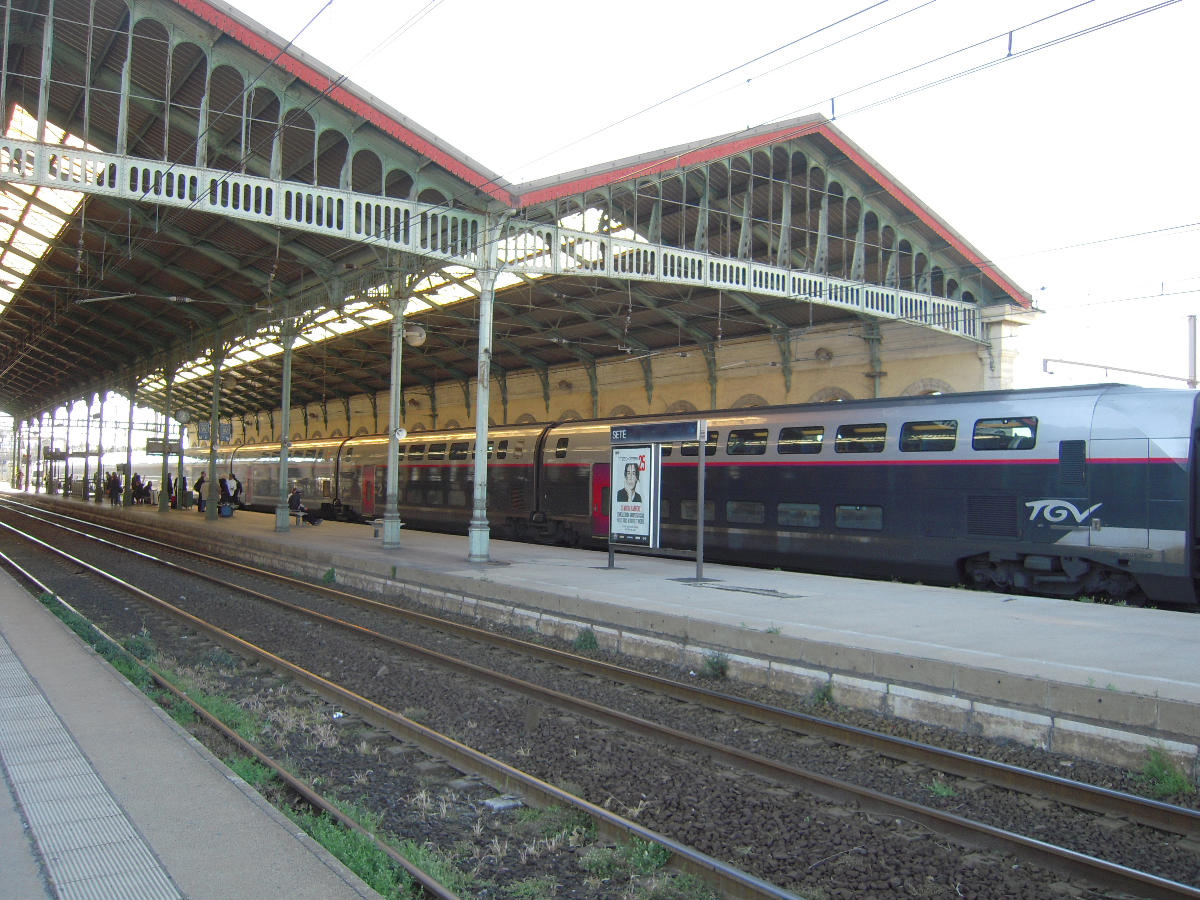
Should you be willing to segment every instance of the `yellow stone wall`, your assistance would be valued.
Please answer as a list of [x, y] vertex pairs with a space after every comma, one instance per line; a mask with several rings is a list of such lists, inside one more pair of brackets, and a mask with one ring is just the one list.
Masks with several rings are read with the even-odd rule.
[[[693, 347], [654, 356], [650, 361], [652, 392], [648, 397], [642, 362], [636, 356], [598, 363], [596, 375], [598, 392], [597, 416], [657, 414], [673, 411], [872, 397], [876, 389], [869, 344], [860, 325], [844, 323], [805, 330], [789, 338], [791, 384], [788, 390], [779, 345], [771, 338], [725, 342], [716, 353], [716, 404], [712, 404], [705, 354]], [[1012, 336], [1030, 315], [1010, 308], [985, 311], [986, 345], [900, 322], [880, 323], [878, 396], [1001, 389], [1011, 386]], [[552, 368], [549, 377], [549, 410], [545, 401], [541, 379], [533, 372], [509, 375], [507, 417], [502, 403], [499, 382], [492, 382], [489, 420], [494, 424], [594, 416], [587, 371], [580, 365]], [[367, 396], [351, 399], [349, 429], [342, 400], [327, 403], [328, 424], [318, 404], [293, 409], [288, 429], [293, 439], [381, 432], [387, 429], [387, 393], [377, 395], [377, 423]], [[427, 390], [406, 390], [402, 425], [410, 432], [458, 426], [474, 428], [475, 384], [471, 385], [471, 406], [468, 410], [461, 386], [451, 383], [436, 387], [436, 422]], [[264, 412], [247, 420], [244, 436], [241, 419], [234, 422], [234, 443], [278, 440], [278, 421], [273, 435]]]

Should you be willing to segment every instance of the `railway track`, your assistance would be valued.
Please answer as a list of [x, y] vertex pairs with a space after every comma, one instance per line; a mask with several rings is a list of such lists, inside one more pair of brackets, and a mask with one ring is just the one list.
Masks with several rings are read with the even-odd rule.
[[[644, 750], [647, 760], [661, 759], [664, 746], [685, 759], [674, 771], [698, 771], [695, 760], [721, 767], [724, 780], [736, 779], [742, 802], [767, 782], [766, 798], [743, 803], [750, 810], [784, 806], [779, 790], [800, 792], [858, 810], [859, 817], [881, 817], [924, 835], [934, 833], [1019, 860], [1018, 865], [1034, 864], [1135, 896], [1200, 896], [1194, 887], [1117, 862], [1100, 860], [1084, 850], [1056, 846], [1035, 836], [1016, 834], [996, 824], [975, 823], [953, 811], [883, 792], [868, 785], [879, 773], [853, 783], [795, 763], [797, 757], [841, 757], [841, 769], [898, 771], [909, 785], [960, 780], [962, 806], [983, 792], [1019, 791], [1036, 805], [1051, 802], [1085, 810], [1068, 829], [1084, 835], [1156, 829], [1146, 842], [1182, 846], [1165, 870], [1195, 881], [1195, 854], [1185, 850], [1200, 832], [1195, 812], [968, 757], [858, 729], [848, 729], [820, 719], [702, 689], [441, 620], [379, 602], [239, 567], [235, 576], [248, 591], [250, 582], [273, 582], [277, 587], [256, 592], [261, 602], [280, 603], [272, 594], [284, 591], [308, 593], [340, 614], [318, 613], [321, 631], [349, 628], [355, 639], [388, 647], [379, 660], [397, 652], [439, 672], [453, 671], [490, 691], [501, 690], [537, 706], [538, 712], [523, 711], [524, 731], [538, 731], [540, 719], [598, 720], [623, 742], [652, 741], [655, 751]], [[585, 697], [599, 680], [617, 686], [606, 693], [634, 695], [640, 712], [648, 696], [677, 713], [662, 724], [628, 711], [630, 703], [602, 704]], [[771, 824], [763, 832], [739, 831], [724, 843], [709, 841], [714, 856], [745, 858], [738, 848], [777, 844]], [[398, 627], [445, 635], [469, 643], [454, 654], [436, 651], [384, 632]], [[585, 687], [560, 691], [495, 669], [506, 667], [539, 674], [541, 680], [562, 685], [568, 672]], [[766, 821], [786, 829], [788, 821], [838, 819], [819, 804], [794, 820], [776, 815]], [[786, 867], [752, 859], [747, 867], [775, 880]], [[520, 759], [520, 735], [516, 747], [500, 742], [500, 754]], [[343, 626], [336, 621], [352, 603], [356, 620]], [[767, 754], [746, 749], [746, 744], [765, 748], [768, 743], [781, 750]], [[1010, 814], [1025, 801], [1017, 799], [998, 806]], [[834, 843], [831, 859], [855, 853]], [[366, 721], [378, 721], [378, 709], [358, 712]], [[620, 801], [627, 810], [639, 806], [628, 795]], [[677, 816], [661, 815], [664, 824], [678, 826]], [[229, 563], [208, 559], [199, 565], [227, 567]], [[1048, 815], [1043, 807], [1031, 818], [1044, 823]], [[469, 760], [455, 759], [452, 764], [470, 771]], [[810, 889], [812, 880], [799, 879], [795, 888]], [[696, 728], [724, 739], [715, 740], [695, 734]], [[697, 832], [696, 827], [680, 829], [680, 839]], [[602, 731], [596, 741], [612, 741], [611, 733]], [[314, 611], [291, 610], [290, 615], [314, 615]], [[498, 702], [510, 708], [521, 705], [510, 699]], [[651, 798], [649, 805], [667, 805], [662, 798]], [[477, 665], [479, 656], [488, 656], [488, 667]], [[683, 718], [689, 729], [668, 724]], [[804, 805], [789, 795], [787, 805]], [[1117, 821], [1144, 823], [1116, 827]], [[743, 820], [754, 814], [727, 814]], [[740, 733], [738, 742], [723, 737]], [[1161, 860], [1161, 850], [1148, 856]], [[1147, 859], [1144, 849], [1134, 855]]]

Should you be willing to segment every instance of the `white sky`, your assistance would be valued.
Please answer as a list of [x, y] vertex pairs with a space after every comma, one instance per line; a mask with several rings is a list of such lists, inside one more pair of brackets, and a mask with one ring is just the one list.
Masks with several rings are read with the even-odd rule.
[[[601, 4], [540, 0], [512, 4], [478, 0], [234, 0], [234, 6], [327, 64], [470, 157], [515, 183], [814, 112], [830, 116], [853, 141], [1032, 295], [1044, 314], [1020, 336], [1017, 387], [1113, 380], [1173, 387], [1183, 383], [1057, 363], [1044, 375], [1041, 360], [1051, 357], [1185, 377], [1188, 373], [1187, 314], [1200, 312], [1200, 180], [1197, 174], [1196, 36], [1200, 34], [1200, 1], [946, 0], [747, 0], [714, 6], [689, 0], [606, 0]], [[897, 99], [897, 94], [1007, 57], [1011, 29], [1013, 58]], [[998, 36], [972, 50], [857, 91], [858, 87]], [[1039, 45], [1133, 15], [1124, 21], [1025, 54]], [[760, 62], [722, 74], [769, 52]]]

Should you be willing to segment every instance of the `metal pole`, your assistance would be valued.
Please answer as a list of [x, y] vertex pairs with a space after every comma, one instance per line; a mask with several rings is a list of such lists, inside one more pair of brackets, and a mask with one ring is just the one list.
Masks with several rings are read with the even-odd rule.
[[290, 527], [289, 509], [287, 504], [288, 494], [288, 450], [290, 446], [289, 431], [292, 364], [292, 351], [295, 340], [297, 324], [295, 318], [285, 318], [281, 326], [280, 340], [283, 350], [281, 381], [280, 454], [277, 502], [275, 509], [275, 532], [288, 532]]
[[45, 488], [44, 458], [43, 460], [42, 444], [44, 412], [39, 414], [38, 421], [37, 460], [37, 470], [35, 481], [34, 492], [39, 493]]
[[[392, 317], [390, 374], [388, 407], [389, 417], [389, 433], [386, 478], [386, 503], [383, 520], [383, 548], [399, 548], [402, 524], [398, 509], [398, 481], [399, 441], [401, 434], [400, 418], [402, 394], [401, 388], [402, 358], [407, 298], [394, 296], [388, 301]], [[407, 291], [407, 286], [398, 279], [395, 286], [394, 294], [401, 290]]]
[[701, 420], [698, 426], [697, 506], [696, 568], [696, 581], [703, 580], [704, 537], [705, 523], [705, 465], [707, 434], [707, 420]]
[[1187, 383], [1190, 388], [1195, 389], [1197, 385], [1197, 316], [1193, 314], [1188, 316], [1189, 354], [1189, 375]]
[[82, 500], [86, 502], [90, 495], [90, 422], [92, 415], [92, 404], [95, 394], [91, 400], [87, 400], [85, 428], [84, 469], [83, 473], [80, 496]]
[[66, 485], [71, 481], [71, 417], [74, 401], [69, 401], [64, 405], [65, 413], [65, 449], [63, 479], [63, 495], [66, 496]]
[[168, 512], [170, 508], [170, 491], [166, 488], [170, 470], [170, 461], [169, 444], [171, 399], [174, 371], [172, 365], [164, 365], [163, 370], [165, 384], [162, 458], [158, 507], [160, 512]]
[[137, 385], [137, 378], [131, 381], [129, 393], [129, 401], [126, 458], [126, 468], [122, 501], [122, 506], [131, 506], [133, 502], [132, 489], [132, 449], [134, 413]]
[[497, 220], [491, 220], [486, 233], [486, 243], [482, 250], [485, 263], [477, 272], [480, 288], [477, 365], [477, 382], [473, 503], [473, 510], [469, 530], [469, 562], [487, 562], [489, 558], [490, 531], [487, 518], [488, 438], [488, 417], [490, 402], [490, 370], [492, 357], [494, 289], [499, 271], [498, 256], [500, 236], [508, 213]]
[[107, 390], [100, 395], [98, 427], [97, 462], [96, 482], [94, 496], [94, 502], [98, 504], [103, 502], [103, 497], [105, 490], [103, 463], [103, 425], [104, 403], [107, 396]]
[[217, 501], [219, 497], [216, 462], [219, 436], [220, 388], [221, 366], [223, 361], [224, 349], [222, 337], [218, 335], [210, 356], [213, 370], [212, 395], [210, 413], [210, 437], [207, 481], [207, 498], [205, 512], [206, 521], [216, 521], [219, 513]]
[[490, 399], [490, 367], [492, 351], [492, 318], [496, 272], [493, 267], [477, 272], [481, 288], [478, 336], [475, 457], [474, 461], [473, 510], [469, 530], [469, 550], [468, 561], [481, 563], [489, 561], [490, 531], [487, 516], [487, 477], [488, 415]]
[[[54, 471], [54, 459], [47, 460], [44, 459], [46, 486], [47, 493], [52, 494], [56, 493], [53, 475]], [[53, 407], [50, 412], [50, 422], [48, 448], [52, 454], [54, 450], [54, 446], [56, 429], [56, 417], [57, 407]]]

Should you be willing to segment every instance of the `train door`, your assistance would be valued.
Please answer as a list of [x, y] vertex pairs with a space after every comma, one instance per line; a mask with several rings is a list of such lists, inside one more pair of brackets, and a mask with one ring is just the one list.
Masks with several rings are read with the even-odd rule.
[[592, 531], [593, 537], [606, 537], [609, 531], [610, 491], [610, 463], [593, 463], [591, 478], [591, 509]]
[[363, 465], [361, 475], [361, 503], [363, 516], [375, 516], [375, 465]]
[[[1078, 526], [1087, 528], [1088, 542], [1093, 547], [1144, 549], [1149, 547], [1149, 499], [1154, 493], [1154, 486], [1147, 483], [1150, 440], [1144, 438], [1092, 439], [1091, 448], [1093, 458], [1105, 460], [1102, 474], [1091, 480], [1087, 507], [1080, 511]], [[1076, 524], [1075, 510], [1068, 510], [1071, 515], [1063, 524]], [[1092, 466], [1093, 471], [1102, 467]]]

